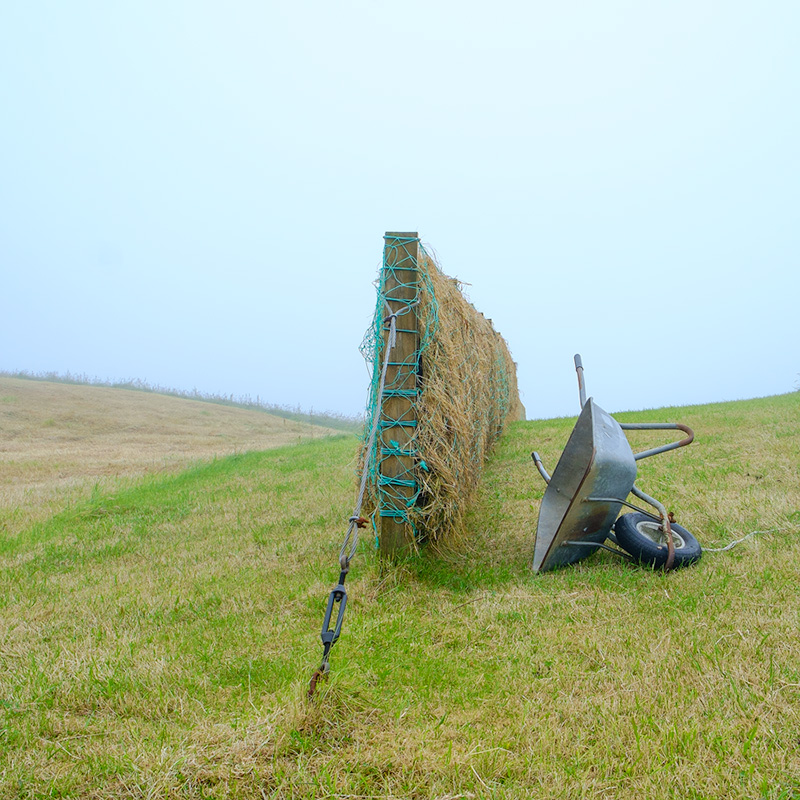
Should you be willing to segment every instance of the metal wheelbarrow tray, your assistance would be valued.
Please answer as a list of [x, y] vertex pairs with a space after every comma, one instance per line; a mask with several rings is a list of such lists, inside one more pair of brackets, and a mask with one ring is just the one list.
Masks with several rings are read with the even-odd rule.
[[[671, 568], [674, 558], [674, 544], [668, 515], [663, 505], [637, 488], [635, 482], [637, 470], [635, 461], [689, 444], [693, 439], [693, 432], [687, 427], [677, 423], [620, 424], [590, 398], [586, 400], [581, 359], [576, 354], [575, 361], [578, 378], [582, 410], [551, 478], [536, 451], [531, 455], [540, 473], [548, 485], [540, 507], [532, 568], [537, 572], [571, 564], [588, 556], [603, 544], [609, 536], [623, 505], [630, 506], [659, 524], [647, 523], [665, 541], [667, 569]], [[680, 429], [689, 435], [684, 439], [634, 454], [623, 430], [662, 430]], [[658, 513], [643, 511], [627, 502], [627, 496], [632, 493], [652, 506]], [[652, 537], [648, 529], [642, 528], [644, 535]]]

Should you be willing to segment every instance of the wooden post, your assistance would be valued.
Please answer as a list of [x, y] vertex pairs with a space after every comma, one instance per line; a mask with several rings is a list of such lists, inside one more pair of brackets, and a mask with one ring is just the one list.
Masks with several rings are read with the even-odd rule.
[[[416, 430], [416, 406], [418, 387], [418, 357], [419, 341], [418, 310], [416, 306], [397, 317], [395, 344], [388, 365], [381, 411], [381, 433], [379, 442], [380, 520], [379, 548], [381, 555], [390, 559], [396, 559], [408, 554], [413, 545], [413, 530], [401, 514], [415, 495], [413, 443]], [[408, 308], [419, 297], [419, 241], [417, 232], [387, 232], [385, 236], [383, 276], [384, 297], [391, 311], [396, 313]], [[383, 347], [387, 347], [388, 329], [383, 332]], [[384, 315], [391, 312], [384, 307]]]

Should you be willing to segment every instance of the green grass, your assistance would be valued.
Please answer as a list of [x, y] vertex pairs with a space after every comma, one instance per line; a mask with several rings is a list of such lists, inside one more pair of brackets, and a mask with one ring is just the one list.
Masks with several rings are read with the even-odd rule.
[[[332, 651], [332, 674], [310, 705], [304, 695], [321, 653], [319, 630], [328, 593], [338, 577], [337, 555], [354, 499], [357, 440], [348, 436], [220, 459], [172, 476], [152, 476], [115, 493], [96, 492], [92, 498], [0, 542], [0, 797], [194, 798], [221, 797], [597, 798], [800, 798], [800, 474], [800, 393], [739, 403], [619, 415], [620, 419], [684, 421], [697, 430], [693, 446], [640, 463], [640, 485], [659, 497], [705, 545], [723, 545], [753, 530], [770, 530], [726, 553], [708, 554], [694, 567], [666, 575], [632, 567], [604, 552], [565, 570], [534, 576], [529, 571], [538, 505], [544, 487], [529, 457], [535, 447], [552, 470], [575, 420], [514, 423], [498, 445], [468, 523], [468, 538], [456, 553], [426, 553], [393, 568], [382, 567], [366, 531], [348, 582], [349, 600], [342, 638]], [[657, 434], [637, 434], [636, 449], [664, 440]]]

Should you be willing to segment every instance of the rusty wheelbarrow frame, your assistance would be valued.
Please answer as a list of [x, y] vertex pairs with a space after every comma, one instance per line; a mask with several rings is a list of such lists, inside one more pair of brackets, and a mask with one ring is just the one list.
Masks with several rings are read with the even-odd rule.
[[[675, 549], [669, 517], [663, 504], [636, 488], [637, 461], [690, 444], [694, 438], [693, 430], [679, 423], [619, 423], [586, 395], [581, 356], [576, 354], [574, 358], [580, 393], [581, 413], [551, 478], [536, 451], [532, 457], [547, 486], [541, 505], [537, 527], [532, 569], [538, 572], [573, 563], [586, 557], [600, 547], [625, 556], [621, 551], [607, 547], [604, 543], [609, 536], [623, 505], [634, 509], [657, 521], [667, 544], [668, 554], [664, 569], [673, 568]], [[683, 439], [634, 454], [625, 435], [625, 430], [679, 430], [687, 434]], [[657, 513], [644, 510], [626, 501], [630, 493], [652, 507]]]

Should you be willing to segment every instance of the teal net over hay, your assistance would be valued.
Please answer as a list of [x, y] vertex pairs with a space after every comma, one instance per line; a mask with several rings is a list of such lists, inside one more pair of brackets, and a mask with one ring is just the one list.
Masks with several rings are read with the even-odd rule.
[[[519, 406], [515, 367], [505, 342], [489, 321], [465, 299], [457, 282], [444, 274], [420, 244], [418, 260], [403, 245], [418, 240], [393, 238], [387, 242], [377, 288], [377, 300], [373, 321], [360, 350], [373, 369], [365, 430], [369, 431], [378, 416], [378, 433], [371, 452], [363, 455], [370, 460], [368, 490], [379, 517], [391, 517], [410, 526], [416, 539], [444, 540], [458, 530], [478, 480], [483, 462], [510, 415]], [[418, 349], [401, 361], [389, 360], [397, 369], [393, 380], [383, 387], [381, 408], [378, 404], [388, 316], [394, 312], [398, 332], [416, 324], [419, 337]], [[398, 418], [386, 416], [387, 399], [404, 397], [413, 403], [413, 415]], [[384, 474], [382, 464], [391, 456], [410, 456], [413, 466], [391, 477]], [[380, 435], [388, 428], [401, 427], [411, 436], [403, 446]]]

